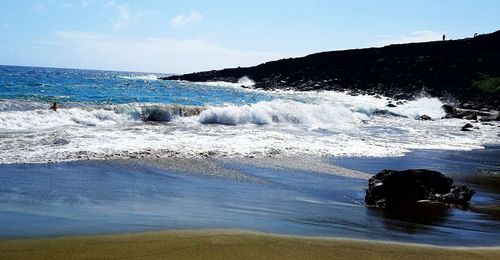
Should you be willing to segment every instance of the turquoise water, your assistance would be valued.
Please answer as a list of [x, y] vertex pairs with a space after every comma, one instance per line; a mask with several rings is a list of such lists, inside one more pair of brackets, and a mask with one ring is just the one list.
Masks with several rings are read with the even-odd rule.
[[182, 82], [157, 80], [155, 78], [166, 75], [142, 73], [84, 70], [25, 67], [0, 66], [0, 99], [9, 99], [39, 102], [77, 103], [98, 104], [111, 104], [142, 103], [146, 102], [168, 104], [195, 105], [199, 106], [213, 104], [248, 104], [271, 99], [272, 98], [262, 93], [248, 92], [242, 91], [235, 88], [211, 86]]

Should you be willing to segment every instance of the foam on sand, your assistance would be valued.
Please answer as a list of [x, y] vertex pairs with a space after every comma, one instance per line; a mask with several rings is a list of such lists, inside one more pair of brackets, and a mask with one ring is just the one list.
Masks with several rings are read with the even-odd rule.
[[255, 166], [287, 170], [297, 170], [329, 174], [346, 177], [364, 179], [368, 179], [372, 176], [371, 174], [349, 169], [334, 165], [325, 161], [325, 159], [312, 157], [281, 157], [279, 158], [253, 158], [235, 159], [229, 160], [235, 163], [240, 163], [249, 164]]

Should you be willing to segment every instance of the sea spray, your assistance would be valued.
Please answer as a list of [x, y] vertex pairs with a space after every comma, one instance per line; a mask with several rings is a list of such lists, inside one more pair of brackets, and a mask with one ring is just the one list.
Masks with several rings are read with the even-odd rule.
[[344, 107], [340, 107], [328, 104], [306, 104], [289, 100], [274, 100], [269, 102], [265, 101], [250, 105], [238, 106], [211, 107], [201, 113], [199, 117], [200, 122], [206, 124], [215, 124], [232, 125], [249, 124], [266, 125], [275, 123], [278, 124], [297, 124], [312, 128], [325, 127], [334, 127], [341, 128], [355, 123], [360, 120], [365, 120], [369, 118], [366, 115], [354, 112]]
[[245, 76], [241, 78], [240, 78], [237, 83], [238, 84], [241, 86], [247, 87], [251, 87], [255, 85], [255, 82], [253, 80], [246, 76]]
[[136, 120], [145, 121], [149, 121], [166, 122], [171, 121], [178, 117], [190, 117], [199, 115], [205, 108], [204, 107], [194, 106], [173, 105], [165, 104], [125, 104], [123, 105], [109, 106], [108, 109], [112, 108], [116, 113], [128, 115]]
[[[476, 128], [471, 132], [459, 131], [466, 121], [458, 119], [441, 119], [443, 103], [436, 98], [418, 97], [412, 100], [395, 100], [382, 96], [361, 95], [355, 96], [345, 92], [325, 91], [265, 91], [241, 86], [251, 86], [251, 79], [242, 78], [240, 82], [193, 83], [174, 81], [142, 80], [143, 74], [112, 72], [53, 69], [38, 69], [19, 67], [7, 67], [7, 72], [0, 80], [0, 163], [16, 163], [142, 157], [146, 156], [161, 157], [177, 156], [184, 157], [224, 157], [351, 156], [399, 156], [413, 149], [439, 149], [462, 150], [482, 148], [485, 143], [497, 144], [500, 129], [497, 122], [483, 125], [472, 123]], [[52, 101], [61, 104], [62, 108], [55, 111], [48, 110]], [[425, 114], [435, 119], [427, 121], [415, 120]], [[138, 75], [135, 79], [122, 78]], [[389, 102], [397, 106], [388, 107]]]

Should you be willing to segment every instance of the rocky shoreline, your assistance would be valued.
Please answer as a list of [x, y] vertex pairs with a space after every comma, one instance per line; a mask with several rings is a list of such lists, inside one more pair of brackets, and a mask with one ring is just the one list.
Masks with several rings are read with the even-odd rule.
[[[368, 94], [373, 95], [382, 95], [396, 99], [410, 99], [424, 92], [428, 95], [441, 98], [444, 102], [465, 110], [477, 110], [476, 117], [482, 117], [481, 113], [488, 113], [487, 117], [493, 117], [500, 108], [500, 31], [471, 38], [456, 40], [392, 45], [380, 48], [372, 48], [316, 53], [304, 57], [284, 59], [265, 63], [252, 67], [217, 70], [178, 75], [160, 78], [166, 80], [181, 80], [201, 82], [222, 81], [237, 83], [240, 78], [247, 76], [255, 82], [254, 88], [269, 90], [282, 89], [303, 91], [326, 90], [346, 91], [352, 95]], [[451, 118], [475, 117], [469, 112], [459, 110], [465, 115], [449, 113]]]

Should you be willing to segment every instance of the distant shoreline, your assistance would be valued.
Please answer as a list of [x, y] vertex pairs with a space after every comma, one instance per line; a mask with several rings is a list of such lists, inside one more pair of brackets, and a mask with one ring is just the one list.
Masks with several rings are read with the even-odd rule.
[[402, 258], [419, 259], [445, 258], [450, 259], [462, 259], [481, 258], [496, 259], [500, 258], [500, 247], [445, 247], [415, 244], [332, 238], [309, 238], [294, 236], [288, 236], [238, 230], [182, 230], [131, 234], [88, 236], [77, 236], [21, 240], [0, 240], [0, 250], [2, 257], [8, 258], [39, 259], [54, 259], [125, 258], [139, 258], [204, 259], [208, 258], [255, 259], [303, 259], [307, 258], [322, 259], [398, 259]]

